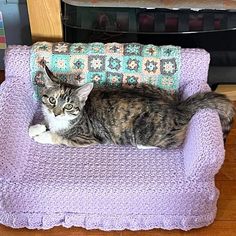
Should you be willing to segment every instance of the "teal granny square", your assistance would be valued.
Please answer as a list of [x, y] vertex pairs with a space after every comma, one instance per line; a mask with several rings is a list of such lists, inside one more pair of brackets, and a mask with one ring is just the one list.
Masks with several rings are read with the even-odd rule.
[[140, 56], [124, 56], [123, 59], [123, 69], [124, 73], [140, 73], [142, 69], [142, 57]]
[[180, 54], [179, 56], [180, 52], [179, 47], [171, 46], [161, 46], [163, 47], [159, 47], [159, 57], [162, 58], [180, 58]]
[[104, 54], [105, 50], [105, 47], [103, 43], [91, 43], [89, 44], [88, 45], [88, 49], [87, 53], [90, 54]]
[[57, 71], [59, 73], [64, 73], [68, 72], [68, 71], [70, 67], [69, 68], [69, 63], [70, 57], [67, 55], [54, 54], [52, 57], [52, 66], [51, 70], [53, 71]]
[[177, 85], [175, 80], [176, 80], [175, 76], [161, 75], [160, 75], [157, 80], [156, 86], [166, 90], [169, 90], [174, 91], [173, 87], [174, 89]]
[[116, 72], [121, 72], [123, 68], [122, 69], [123, 63], [123, 57], [117, 56], [106, 56], [106, 65], [107, 71]]
[[117, 88], [122, 86], [123, 82], [123, 75], [122, 73], [112, 72], [106, 72], [106, 81], [108, 85], [108, 86], [115, 87]]
[[93, 82], [96, 87], [101, 87], [99, 86], [105, 85], [103, 86], [107, 85], [106, 77], [106, 73], [104, 72], [88, 72], [87, 78], [86, 82], [88, 83], [89, 82]]
[[77, 71], [75, 70], [81, 71], [85, 70], [86, 67], [88, 63], [88, 59], [87, 56], [78, 56], [80, 57], [76, 56], [71, 56], [70, 59], [70, 69], [74, 70], [72, 71]]
[[82, 43], [73, 43], [75, 44], [71, 44], [70, 49], [70, 53], [73, 54], [83, 54], [81, 55], [87, 54], [89, 49], [88, 48], [88, 44]]
[[136, 43], [127, 43], [125, 44], [124, 45], [124, 55], [127, 56], [139, 56], [143, 53], [142, 52], [143, 45]]
[[160, 47], [155, 46], [155, 45], [150, 44], [148, 45], [144, 45], [143, 48], [142, 52], [142, 56], [147, 57], [158, 57], [160, 54]]

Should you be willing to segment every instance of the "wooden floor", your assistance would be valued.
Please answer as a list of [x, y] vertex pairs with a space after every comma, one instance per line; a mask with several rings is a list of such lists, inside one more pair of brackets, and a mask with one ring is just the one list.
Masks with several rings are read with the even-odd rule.
[[4, 71], [0, 70], [0, 84], [4, 79]]
[[[75, 228], [75, 227], [68, 229], [60, 227], [56, 227], [50, 230], [45, 231], [41, 230], [13, 229], [0, 225], [0, 236], [135, 236], [133, 235], [142, 236], [164, 236], [168, 235], [173, 236], [185, 235], [190, 236], [236, 236], [236, 118], [232, 130], [227, 140], [226, 145], [226, 158], [224, 164], [219, 173], [216, 177], [216, 184], [220, 191], [220, 197], [218, 203], [218, 211], [217, 216], [215, 222], [211, 225], [202, 229], [192, 230], [188, 232], [177, 230], [170, 231], [160, 230], [140, 231], [136, 232], [128, 231], [129, 230], [121, 231], [105, 232], [97, 230], [88, 231], [80, 228]], [[3, 72], [0, 71], [0, 81], [4, 80], [3, 79]], [[236, 107], [236, 101], [235, 104]]]

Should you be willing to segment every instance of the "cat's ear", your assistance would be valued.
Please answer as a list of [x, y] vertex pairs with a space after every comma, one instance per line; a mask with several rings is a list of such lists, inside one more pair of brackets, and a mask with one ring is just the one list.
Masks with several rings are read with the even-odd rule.
[[44, 70], [46, 75], [45, 78], [45, 86], [48, 87], [53, 87], [59, 83], [59, 79], [52, 73], [46, 65], [45, 63], [44, 65]]
[[87, 99], [89, 95], [93, 88], [93, 83], [86, 83], [86, 84], [75, 90], [75, 91], [74, 95], [79, 98], [80, 102], [85, 102]]

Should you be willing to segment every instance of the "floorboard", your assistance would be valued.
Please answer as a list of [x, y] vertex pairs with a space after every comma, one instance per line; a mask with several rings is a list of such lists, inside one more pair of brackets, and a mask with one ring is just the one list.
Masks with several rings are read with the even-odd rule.
[[[87, 230], [80, 228], [73, 227], [69, 229], [61, 227], [55, 227], [52, 229], [44, 231], [42, 230], [14, 229], [0, 225], [0, 236], [186, 236], [236, 236], [236, 120], [228, 137], [226, 144], [226, 156], [225, 161], [220, 171], [216, 177], [216, 185], [220, 191], [220, 197], [218, 203], [218, 209], [217, 216], [215, 221], [212, 225], [199, 229], [197, 229], [186, 232], [178, 230], [168, 231], [162, 230], [156, 229], [158, 230], [142, 231], [134, 232], [127, 230], [123, 231], [119, 231], [105, 232], [97, 230]], [[4, 72], [0, 70], [0, 82], [2, 82], [4, 78]]]

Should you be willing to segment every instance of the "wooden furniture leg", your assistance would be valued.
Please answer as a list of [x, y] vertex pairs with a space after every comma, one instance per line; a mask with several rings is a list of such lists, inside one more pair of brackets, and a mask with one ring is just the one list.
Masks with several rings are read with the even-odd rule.
[[59, 0], [27, 0], [27, 4], [31, 31], [32, 39], [33, 42], [40, 41], [63, 41], [63, 35], [61, 17], [61, 1]]

